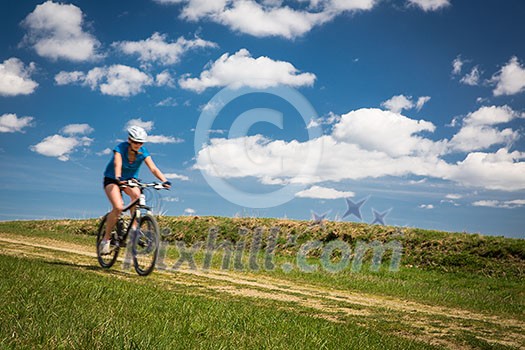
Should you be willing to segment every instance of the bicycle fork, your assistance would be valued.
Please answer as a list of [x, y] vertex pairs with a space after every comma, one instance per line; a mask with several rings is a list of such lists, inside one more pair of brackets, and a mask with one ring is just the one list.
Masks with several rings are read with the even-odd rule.
[[[136, 240], [136, 236], [140, 228], [141, 208], [146, 207], [146, 202], [145, 195], [141, 192], [139, 199], [137, 207], [135, 209], [135, 213], [130, 223], [131, 227], [129, 229], [130, 234], [128, 240], [131, 244], [127, 245], [126, 253], [124, 259], [122, 267], [126, 270], [130, 269], [133, 256], [132, 251], [133, 242]], [[135, 221], [137, 226], [133, 230], [133, 222]]]

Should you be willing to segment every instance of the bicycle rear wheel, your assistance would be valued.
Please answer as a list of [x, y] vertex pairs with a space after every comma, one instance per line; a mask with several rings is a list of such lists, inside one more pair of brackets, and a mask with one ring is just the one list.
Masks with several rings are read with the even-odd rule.
[[138, 230], [135, 231], [132, 238], [132, 251], [134, 266], [137, 273], [142, 276], [146, 276], [152, 272], [154, 268], [158, 254], [160, 239], [159, 228], [156, 220], [151, 214], [146, 214], [139, 219]]
[[117, 259], [120, 249], [118, 241], [117, 228], [116, 224], [114, 228], [111, 233], [110, 249], [110, 253], [106, 255], [102, 255], [101, 252], [100, 242], [101, 242], [105, 234], [107, 223], [107, 213], [101, 220], [98, 230], [96, 243], [97, 259], [100, 265], [104, 268], [109, 268], [113, 266]]

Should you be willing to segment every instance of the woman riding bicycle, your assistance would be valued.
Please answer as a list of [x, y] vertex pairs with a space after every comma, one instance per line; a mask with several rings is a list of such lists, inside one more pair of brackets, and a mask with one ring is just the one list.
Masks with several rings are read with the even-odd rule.
[[[112, 209], [107, 218], [107, 222], [105, 235], [101, 243], [101, 254], [110, 254], [110, 239], [111, 233], [123, 209], [123, 200], [120, 185], [125, 184], [127, 180], [133, 179], [138, 177], [139, 169], [143, 162], [147, 165], [152, 174], [160, 180], [167, 189], [171, 184], [160, 170], [156, 166], [151, 157], [148, 151], [143, 145], [147, 138], [147, 134], [145, 130], [138, 126], [131, 126], [128, 130], [128, 141], [118, 144], [113, 150], [113, 157], [107, 165], [104, 174], [104, 190], [112, 206]], [[122, 189], [130, 198], [132, 202], [140, 197], [140, 190], [136, 187], [126, 187]], [[136, 228], [135, 221], [131, 227]], [[131, 208], [132, 214], [135, 208]]]

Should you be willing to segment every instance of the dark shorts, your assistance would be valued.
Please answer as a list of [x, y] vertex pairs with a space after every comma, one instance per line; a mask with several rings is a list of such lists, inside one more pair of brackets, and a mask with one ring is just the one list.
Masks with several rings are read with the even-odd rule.
[[119, 181], [116, 179], [110, 178], [108, 177], [104, 177], [103, 185], [104, 189], [107, 185], [112, 184], [114, 184], [119, 185]]

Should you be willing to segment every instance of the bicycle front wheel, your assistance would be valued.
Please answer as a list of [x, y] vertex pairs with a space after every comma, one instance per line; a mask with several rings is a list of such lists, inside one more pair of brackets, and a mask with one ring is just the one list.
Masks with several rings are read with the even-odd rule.
[[156, 220], [151, 214], [146, 214], [139, 219], [138, 230], [135, 231], [133, 235], [132, 251], [134, 266], [137, 273], [142, 276], [149, 275], [154, 269], [158, 253], [160, 241], [159, 228]]
[[116, 232], [117, 228], [116, 224], [111, 233], [110, 250], [110, 254], [102, 254], [101, 248], [100, 244], [105, 235], [106, 228], [107, 224], [107, 213], [101, 220], [99, 226], [97, 235], [96, 246], [97, 258], [100, 265], [104, 268], [109, 268], [113, 266], [117, 259], [119, 252], [119, 246]]

